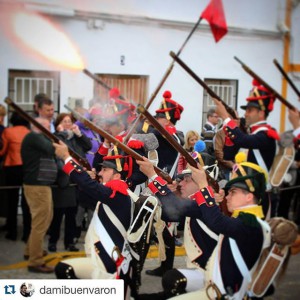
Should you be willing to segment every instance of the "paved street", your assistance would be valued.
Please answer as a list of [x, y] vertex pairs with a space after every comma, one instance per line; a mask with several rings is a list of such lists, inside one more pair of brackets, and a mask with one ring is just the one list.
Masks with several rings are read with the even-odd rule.
[[[47, 274], [49, 275], [42, 274], [30, 273], [27, 271], [26, 264], [23, 259], [23, 253], [24, 243], [20, 241], [15, 242], [6, 240], [4, 237], [4, 232], [0, 232], [0, 267], [16, 264], [24, 267], [5, 270], [0, 270], [0, 279], [53, 279], [55, 278], [54, 274]], [[286, 274], [276, 291], [274, 296], [266, 298], [266, 300], [292, 300], [299, 299], [300, 289], [299, 278], [300, 280], [300, 254], [291, 257]], [[143, 271], [142, 280], [142, 286], [140, 291], [146, 293], [161, 290], [161, 279], [158, 277], [147, 276]], [[55, 264], [58, 260], [53, 257], [59, 256], [60, 250], [63, 254], [64, 249], [62, 244], [58, 244], [58, 254], [51, 254], [46, 257], [50, 262], [50, 264]], [[145, 269], [150, 269], [155, 268], [158, 264], [157, 258], [152, 258], [146, 260]], [[185, 267], [185, 262], [184, 257], [180, 256], [175, 258], [175, 267]], [[83, 239], [81, 239], [78, 245], [81, 251], [83, 249]], [[2, 225], [3, 219], [0, 218], [0, 226]]]

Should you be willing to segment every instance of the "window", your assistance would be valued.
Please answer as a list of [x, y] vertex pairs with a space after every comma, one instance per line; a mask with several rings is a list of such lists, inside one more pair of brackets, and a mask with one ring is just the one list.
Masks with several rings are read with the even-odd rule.
[[59, 72], [36, 71], [24, 70], [9, 70], [9, 97], [20, 107], [27, 112], [32, 112], [33, 108], [34, 98], [36, 94], [41, 93], [45, 93], [53, 100], [54, 104], [55, 111], [58, 112], [59, 108], [59, 86], [60, 76]]
[[[227, 104], [234, 109], [236, 109], [237, 105], [238, 83], [238, 80], [222, 79], [204, 79], [205, 83]], [[207, 119], [206, 116], [207, 112], [210, 108], [214, 108], [215, 106], [214, 102], [209, 94], [204, 89], [203, 102], [202, 128], [205, 123]]]

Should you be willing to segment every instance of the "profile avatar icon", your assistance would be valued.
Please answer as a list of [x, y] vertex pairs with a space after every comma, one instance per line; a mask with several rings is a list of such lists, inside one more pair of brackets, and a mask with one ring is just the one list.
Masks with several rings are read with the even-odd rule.
[[20, 289], [20, 294], [24, 297], [31, 297], [34, 293], [34, 288], [32, 284], [30, 283], [25, 283], [25, 282], [21, 284]]

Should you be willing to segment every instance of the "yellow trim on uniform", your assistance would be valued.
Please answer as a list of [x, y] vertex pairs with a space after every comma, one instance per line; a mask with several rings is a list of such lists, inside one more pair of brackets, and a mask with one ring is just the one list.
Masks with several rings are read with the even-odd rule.
[[262, 211], [262, 206], [256, 205], [254, 206], [245, 207], [243, 208], [234, 210], [232, 214], [232, 217], [236, 218], [239, 214], [241, 212], [249, 213], [254, 215], [262, 219], [263, 217], [264, 219], [263, 209]]
[[149, 128], [149, 123], [148, 123], [145, 121], [142, 127], [142, 131], [145, 133], [147, 133]]

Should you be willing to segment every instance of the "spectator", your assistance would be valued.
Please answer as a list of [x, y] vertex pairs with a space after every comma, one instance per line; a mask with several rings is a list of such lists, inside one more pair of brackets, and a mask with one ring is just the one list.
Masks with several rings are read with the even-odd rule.
[[[235, 162], [234, 159], [240, 148], [239, 146], [235, 145], [225, 133], [223, 129], [221, 129], [215, 134], [214, 141], [214, 146], [215, 156], [218, 162], [219, 167], [224, 176], [226, 180], [229, 180], [229, 175]], [[240, 122], [236, 111], [236, 117], [234, 120], [239, 127]]]
[[207, 151], [207, 153], [213, 156], [214, 156], [213, 141], [213, 139], [217, 130], [217, 126], [219, 121], [219, 117], [217, 113], [216, 112], [215, 108], [212, 108], [208, 110], [207, 115], [207, 120], [203, 127], [201, 134], [201, 139], [205, 142]]
[[[10, 122], [13, 126], [4, 129], [2, 136], [3, 142], [3, 147], [0, 151], [0, 156], [4, 156], [4, 170], [6, 178], [6, 184], [9, 186], [21, 186], [23, 182], [22, 173], [21, 144], [24, 138], [29, 132], [29, 123], [15, 112], [14, 112], [10, 118]], [[17, 213], [19, 201], [19, 188], [12, 188], [7, 191], [9, 200], [8, 205], [8, 213], [6, 223], [7, 233], [5, 238], [11, 240], [17, 240]], [[23, 219], [23, 240], [27, 240], [30, 230], [30, 215], [23, 195], [23, 191], [21, 191], [22, 197]]]
[[[7, 212], [7, 195], [6, 190], [0, 190], [1, 205], [0, 208], [0, 216], [6, 216]], [[4, 119], [6, 115], [6, 109], [1, 103], [0, 105], [0, 150], [2, 147], [2, 138], [1, 140], [2, 133], [5, 127], [4, 124]], [[4, 171], [2, 167], [3, 157], [0, 156], [0, 186], [5, 186], [5, 180]], [[6, 225], [4, 225], [0, 227], [0, 230], [5, 230], [7, 229]]]
[[[55, 162], [54, 149], [51, 142], [47, 137], [43, 135], [39, 129], [33, 126], [32, 131], [25, 136], [21, 146], [21, 155], [23, 163], [23, 184], [25, 196], [30, 210], [32, 220], [31, 225], [31, 230], [29, 238], [25, 248], [24, 257], [29, 259], [28, 266], [28, 271], [38, 273], [49, 273], [53, 272], [53, 268], [46, 266], [43, 256], [45, 253], [43, 249], [43, 241], [52, 219], [53, 215], [52, 193], [50, 185], [55, 182], [57, 175], [57, 167]], [[45, 128], [50, 131], [50, 121], [44, 118], [37, 118], [36, 121], [40, 123]]]
[[38, 102], [38, 116], [42, 118], [44, 118], [48, 120], [50, 124], [50, 130], [53, 134], [55, 132], [54, 119], [54, 106], [53, 102], [49, 97], [44, 94], [38, 94], [37, 100]]
[[[193, 130], [191, 130], [187, 132], [185, 136], [185, 142], [184, 147], [186, 151], [188, 151], [193, 157], [194, 147], [196, 142], [200, 139], [200, 135], [195, 131]], [[181, 174], [184, 169], [185, 171], [187, 164], [187, 162], [185, 158], [181, 155], [180, 155], [178, 163], [177, 172], [179, 174]]]
[[[62, 170], [64, 162], [58, 159], [57, 161], [58, 167], [57, 187], [52, 188], [53, 195], [54, 211], [53, 219], [49, 229], [49, 239], [48, 250], [51, 252], [56, 252], [57, 248], [57, 241], [59, 240], [62, 220], [65, 216], [64, 237], [64, 241], [65, 249], [69, 251], [76, 251], [80, 250], [74, 246], [74, 241], [76, 230], [76, 220], [77, 202], [76, 198], [80, 195], [75, 186], [70, 186], [71, 182], [66, 174]], [[57, 136], [67, 144], [70, 148], [84, 158], [86, 152], [91, 148], [91, 141], [83, 134], [81, 132], [76, 124], [73, 124], [70, 114], [62, 113], [57, 116], [55, 124], [56, 130], [55, 135]]]
[[[100, 145], [102, 142], [101, 136], [97, 133], [87, 127], [85, 127], [83, 123], [79, 121], [76, 121], [75, 123], [83, 134], [90, 139], [91, 145], [92, 146], [90, 150], [85, 153], [85, 157], [86, 157], [91, 167], [93, 164], [94, 156], [97, 151], [98, 150]], [[86, 113], [85, 116], [88, 120], [93, 121], [95, 115], [90, 113]]]
[[[5, 128], [4, 123], [4, 119], [6, 115], [6, 108], [2, 105], [0, 103], [0, 150], [2, 147], [2, 134]], [[2, 158], [0, 156], [0, 163], [2, 162]]]
[[40, 94], [36, 94], [34, 98], [34, 103], [32, 108], [33, 108], [32, 116], [35, 118], [39, 116], [38, 107], [38, 105], [41, 100], [41, 99], [48, 98], [48, 96], [44, 93], [38, 93]]

